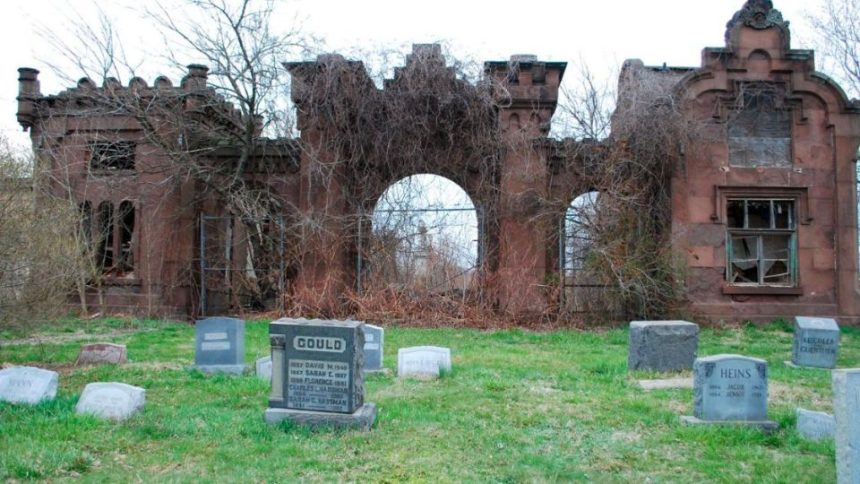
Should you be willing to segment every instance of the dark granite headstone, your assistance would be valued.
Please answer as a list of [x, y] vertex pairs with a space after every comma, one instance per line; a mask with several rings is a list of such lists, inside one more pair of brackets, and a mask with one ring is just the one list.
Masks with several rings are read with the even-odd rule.
[[368, 324], [364, 324], [364, 331], [365, 340], [364, 349], [364, 372], [370, 372], [378, 371], [383, 369], [384, 328]]
[[837, 360], [840, 337], [840, 330], [835, 320], [827, 318], [795, 317], [794, 340], [791, 362], [795, 365], [803, 367], [834, 368]]
[[697, 324], [684, 321], [634, 321], [630, 323], [628, 358], [628, 370], [648, 370], [662, 372], [690, 370], [697, 355], [699, 329]]
[[242, 374], [246, 368], [244, 360], [244, 344], [245, 322], [239, 319], [226, 317], [210, 317], [196, 322], [195, 357], [195, 366], [202, 371], [208, 373], [223, 373]]
[[272, 391], [265, 417], [267, 422], [274, 423], [287, 419], [299, 424], [314, 427], [325, 426], [370, 428], [377, 412], [373, 404], [364, 402], [363, 368], [364, 324], [357, 321], [337, 321], [294, 319], [283, 318], [270, 324], [270, 339], [272, 346]]
[[736, 355], [717, 355], [698, 359], [694, 363], [694, 413], [697, 418], [708, 421], [763, 421], [767, 419], [768, 385], [767, 364], [764, 360]]

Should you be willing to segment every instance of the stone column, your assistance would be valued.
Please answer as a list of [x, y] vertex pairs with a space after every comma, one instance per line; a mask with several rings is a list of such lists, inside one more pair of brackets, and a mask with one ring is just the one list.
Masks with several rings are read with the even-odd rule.
[[270, 339], [272, 358], [272, 374], [271, 383], [270, 406], [274, 402], [281, 403], [284, 399], [284, 378], [285, 360], [284, 362], [286, 339], [284, 335], [271, 335]]
[[836, 426], [835, 440], [836, 448], [837, 484], [860, 484], [860, 369], [846, 369], [844, 370], [833, 370], [832, 375], [833, 407]]

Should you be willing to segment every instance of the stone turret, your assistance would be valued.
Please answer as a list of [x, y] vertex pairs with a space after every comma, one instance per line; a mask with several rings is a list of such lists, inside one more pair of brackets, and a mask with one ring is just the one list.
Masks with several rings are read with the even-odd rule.
[[41, 96], [38, 78], [39, 71], [35, 69], [26, 67], [18, 68], [19, 76], [19, 90], [17, 98], [18, 104], [17, 115], [17, 119], [22, 128], [26, 131], [33, 126], [36, 107], [36, 102]]

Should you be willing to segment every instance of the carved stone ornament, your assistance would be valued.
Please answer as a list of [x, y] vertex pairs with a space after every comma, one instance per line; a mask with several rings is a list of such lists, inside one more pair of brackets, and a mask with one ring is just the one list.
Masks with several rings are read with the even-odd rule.
[[739, 23], [760, 31], [774, 26], [788, 32], [789, 22], [784, 20], [780, 11], [774, 8], [771, 0], [748, 0], [741, 10], [739, 10], [727, 24], [727, 28], [725, 38], [728, 44], [732, 31]]

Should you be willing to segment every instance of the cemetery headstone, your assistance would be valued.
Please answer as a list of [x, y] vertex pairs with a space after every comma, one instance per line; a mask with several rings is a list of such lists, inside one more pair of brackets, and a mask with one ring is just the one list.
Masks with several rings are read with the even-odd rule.
[[768, 388], [767, 362], [760, 359], [728, 354], [697, 358], [694, 364], [694, 417], [682, 416], [682, 422], [689, 424], [730, 423], [743, 423], [770, 430], [779, 427], [775, 422], [767, 420]]
[[835, 435], [836, 451], [837, 483], [856, 484], [860, 483], [860, 369], [846, 369], [844, 370], [833, 370], [832, 377], [833, 405], [836, 428]]
[[245, 321], [239, 319], [226, 317], [210, 317], [196, 322], [195, 355], [195, 367], [206, 373], [218, 373], [241, 374], [245, 371], [244, 350]]
[[264, 419], [271, 424], [286, 420], [308, 427], [349, 427], [369, 430], [375, 420], [376, 408], [374, 404], [364, 401], [363, 365], [364, 332], [363, 323], [356, 321], [339, 321], [296, 319], [284, 318], [271, 323], [269, 328], [272, 353], [272, 391]]
[[803, 367], [834, 368], [837, 360], [840, 337], [840, 329], [834, 319], [826, 318], [796, 317], [794, 329], [794, 341], [791, 361], [794, 365]]
[[694, 323], [683, 321], [632, 321], [629, 330], [628, 370], [648, 370], [662, 372], [690, 370], [697, 355], [699, 327]]
[[43, 400], [51, 400], [55, 398], [58, 386], [58, 372], [34, 367], [20, 366], [0, 370], [0, 401], [5, 401], [13, 403], [36, 404]]
[[86, 364], [119, 364], [127, 362], [127, 350], [125, 345], [114, 344], [110, 343], [83, 344], [76, 361], [77, 365]]
[[365, 341], [364, 346], [364, 372], [377, 372], [383, 369], [384, 328], [377, 326], [364, 323], [364, 330]]
[[76, 406], [76, 413], [81, 414], [90, 414], [102, 418], [119, 421], [125, 420], [142, 410], [145, 404], [145, 389], [123, 383], [111, 382], [97, 382], [87, 384]]
[[402, 348], [398, 350], [397, 371], [398, 377], [433, 378], [438, 378], [442, 371], [451, 371], [451, 356], [449, 348], [430, 346], [420, 346], [414, 347]]
[[796, 423], [798, 433], [804, 437], [811, 440], [818, 440], [833, 439], [835, 431], [835, 421], [834, 416], [826, 413], [798, 408], [796, 409], [797, 425]]
[[256, 360], [255, 368], [257, 377], [267, 381], [271, 381], [272, 377], [272, 360], [271, 356], [266, 356]]

